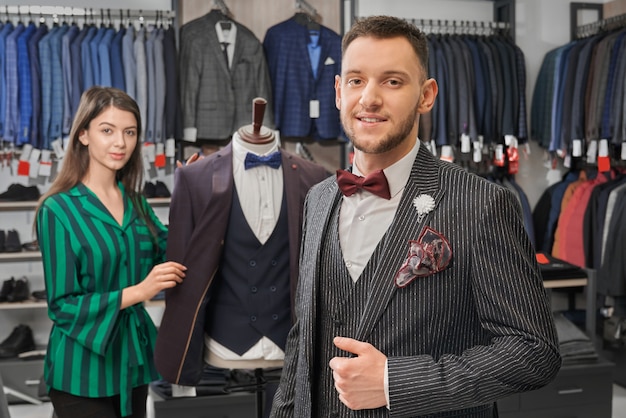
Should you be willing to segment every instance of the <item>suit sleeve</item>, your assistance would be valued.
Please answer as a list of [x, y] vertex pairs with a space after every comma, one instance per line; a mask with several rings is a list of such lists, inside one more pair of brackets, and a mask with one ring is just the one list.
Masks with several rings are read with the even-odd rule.
[[471, 347], [459, 354], [445, 354], [435, 360], [430, 354], [405, 357], [389, 357], [388, 362], [390, 406], [390, 416], [417, 416], [444, 410], [467, 408], [487, 403], [513, 393], [540, 388], [551, 381], [559, 370], [560, 358], [557, 339], [548, 298], [539, 273], [531, 244], [524, 230], [519, 206], [511, 192], [500, 187], [492, 193], [469, 235], [475, 241], [469, 254], [472, 296], [480, 325], [489, 335], [489, 343]]
[[172, 261], [183, 263], [190, 238], [194, 228], [194, 220], [191, 201], [191, 195], [187, 177], [184, 172], [184, 167], [177, 169], [175, 176], [175, 183], [170, 202], [166, 259]]

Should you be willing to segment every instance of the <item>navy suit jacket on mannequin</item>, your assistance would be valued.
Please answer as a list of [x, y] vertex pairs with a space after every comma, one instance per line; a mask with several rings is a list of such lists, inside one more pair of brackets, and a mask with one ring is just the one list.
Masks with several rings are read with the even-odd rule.
[[[175, 178], [175, 185], [170, 206], [167, 259], [180, 262], [188, 268], [184, 283], [166, 292], [166, 307], [159, 330], [155, 352], [155, 360], [158, 370], [164, 379], [172, 383], [191, 386], [198, 383], [204, 366], [203, 356], [205, 311], [209, 302], [208, 292], [219, 266], [234, 189], [232, 158], [232, 147], [230, 144], [221, 150], [191, 165], [178, 169]], [[281, 150], [284, 186], [287, 207], [289, 243], [291, 300], [293, 306], [297, 280], [303, 206], [306, 194], [311, 186], [329, 176], [326, 170], [321, 166]]]

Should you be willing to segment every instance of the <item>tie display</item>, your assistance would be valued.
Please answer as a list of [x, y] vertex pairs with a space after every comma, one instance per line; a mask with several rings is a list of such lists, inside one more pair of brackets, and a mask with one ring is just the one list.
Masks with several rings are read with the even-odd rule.
[[253, 153], [247, 153], [244, 162], [244, 168], [247, 170], [256, 167], [260, 165], [266, 165], [274, 169], [278, 169], [281, 164], [281, 153], [278, 151], [271, 154], [264, 156], [260, 156]]
[[351, 196], [359, 190], [365, 190], [371, 193], [388, 200], [391, 198], [388, 182], [383, 171], [379, 170], [372, 173], [365, 177], [355, 175], [345, 170], [337, 170], [337, 183], [340, 189], [345, 196]]

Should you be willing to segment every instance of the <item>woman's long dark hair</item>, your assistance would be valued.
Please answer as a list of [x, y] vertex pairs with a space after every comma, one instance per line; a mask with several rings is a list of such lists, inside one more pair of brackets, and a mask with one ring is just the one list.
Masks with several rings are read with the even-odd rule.
[[118, 88], [94, 86], [83, 92], [71, 129], [69, 143], [64, 155], [62, 167], [48, 191], [42, 195], [37, 208], [37, 212], [46, 198], [50, 196], [70, 189], [82, 181], [88, 170], [90, 159], [88, 149], [79, 139], [80, 134], [89, 128], [90, 122], [108, 108], [113, 107], [133, 114], [137, 123], [137, 136], [138, 142], [129, 160], [116, 174], [116, 179], [122, 183], [127, 193], [141, 217], [145, 221], [153, 235], [156, 236], [156, 228], [147, 215], [146, 210], [141, 201], [141, 193], [143, 182], [143, 166], [140, 143], [142, 122], [138, 104], [127, 94]]

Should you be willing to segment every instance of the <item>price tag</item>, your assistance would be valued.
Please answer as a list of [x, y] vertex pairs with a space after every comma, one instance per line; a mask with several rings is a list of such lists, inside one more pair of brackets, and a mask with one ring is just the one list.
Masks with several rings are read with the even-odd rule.
[[309, 112], [310, 118], [319, 118], [320, 114], [320, 105], [319, 100], [310, 100], [309, 107]]

